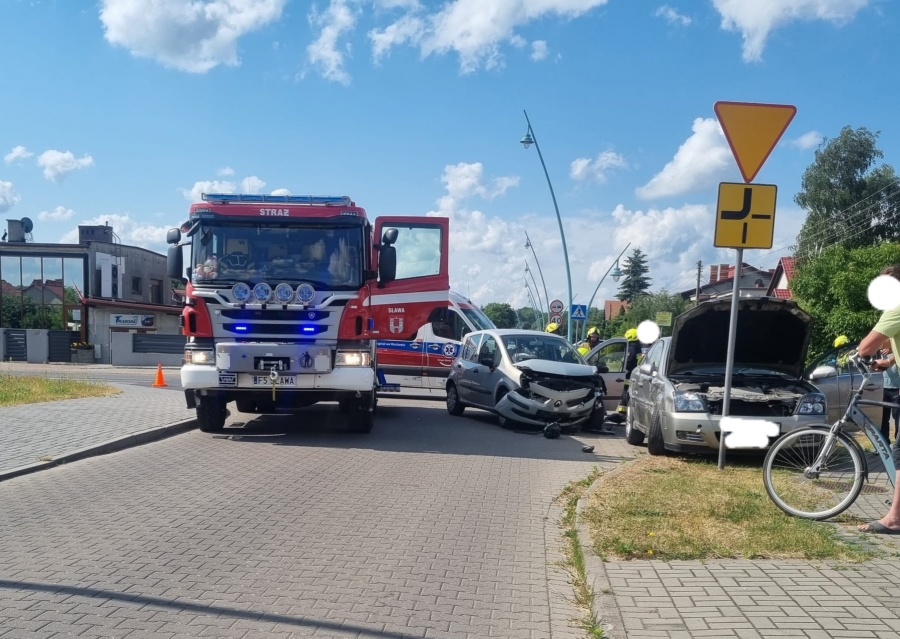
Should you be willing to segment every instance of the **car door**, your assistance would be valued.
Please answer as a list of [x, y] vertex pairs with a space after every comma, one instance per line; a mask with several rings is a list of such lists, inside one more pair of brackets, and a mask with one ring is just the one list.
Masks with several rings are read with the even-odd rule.
[[[862, 381], [862, 375], [849, 361], [849, 356], [857, 347], [856, 343], [845, 345], [827, 352], [819, 358], [808, 368], [804, 377], [818, 389], [826, 398], [829, 423], [833, 423], [842, 417], [853, 393]], [[883, 374], [873, 372], [868, 384], [863, 390], [863, 397], [870, 400], [883, 401]], [[863, 406], [862, 410], [875, 424], [880, 424], [882, 408], [877, 406]]]
[[649, 428], [655, 409], [655, 402], [659, 400], [653, 390], [658, 388], [661, 381], [659, 369], [663, 350], [663, 341], [657, 341], [649, 350], [638, 367], [632, 373], [630, 387], [630, 403], [634, 412], [633, 418], [646, 429]]
[[478, 333], [467, 336], [461, 348], [460, 355], [454, 362], [455, 372], [460, 399], [466, 403], [474, 403], [473, 398], [477, 396], [477, 391], [473, 387], [477, 379], [475, 369], [480, 366], [477, 361], [477, 357], [483, 334]]
[[[478, 364], [473, 370], [473, 403], [485, 408], [494, 409], [494, 392], [502, 374], [498, 368], [502, 356], [498, 342], [492, 334], [485, 334], [479, 349]], [[492, 365], [485, 364], [488, 360]]]
[[615, 338], [603, 342], [593, 349], [586, 358], [588, 364], [595, 366], [605, 366], [609, 371], [601, 374], [606, 386], [607, 393], [604, 397], [604, 407], [608, 413], [614, 413], [620, 401], [624, 390], [625, 374], [625, 360], [627, 341], [621, 338]]

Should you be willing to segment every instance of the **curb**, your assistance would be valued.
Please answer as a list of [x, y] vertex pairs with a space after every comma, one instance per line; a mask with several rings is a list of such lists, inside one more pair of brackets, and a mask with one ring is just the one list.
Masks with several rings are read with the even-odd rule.
[[593, 591], [595, 612], [598, 614], [606, 639], [626, 639], [627, 635], [624, 625], [623, 618], [604, 567], [604, 562], [593, 553], [588, 535], [582, 523], [582, 514], [586, 506], [587, 499], [599, 486], [601, 482], [609, 479], [620, 473], [627, 466], [632, 462], [628, 462], [608, 472], [604, 473], [594, 481], [577, 502], [576, 511], [576, 527], [585, 558], [587, 579]]
[[17, 477], [47, 469], [60, 465], [100, 455], [116, 452], [163, 439], [195, 429], [197, 425], [195, 417], [187, 420], [149, 429], [135, 433], [118, 437], [110, 440], [56, 456], [52, 460], [30, 464], [5, 471], [0, 471], [0, 482]]

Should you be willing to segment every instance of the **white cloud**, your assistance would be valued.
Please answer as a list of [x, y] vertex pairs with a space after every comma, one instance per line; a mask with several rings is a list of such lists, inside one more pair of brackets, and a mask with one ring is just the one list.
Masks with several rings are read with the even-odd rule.
[[230, 167], [225, 167], [218, 170], [217, 173], [218, 176], [223, 177], [233, 176], [236, 172]]
[[21, 201], [21, 197], [15, 192], [13, 183], [10, 182], [0, 181], [0, 213], [5, 213]]
[[451, 0], [433, 13], [420, 16], [418, 12], [410, 12], [384, 29], [372, 29], [368, 34], [372, 41], [375, 60], [380, 60], [392, 47], [407, 44], [418, 47], [422, 56], [440, 55], [453, 51], [459, 55], [461, 73], [471, 73], [482, 67], [489, 68], [502, 66], [500, 44], [520, 42], [516, 28], [553, 15], [571, 19], [579, 17], [596, 8], [606, 4], [609, 0], [494, 0], [488, 4], [482, 0]]
[[685, 15], [681, 14], [675, 9], [667, 5], [663, 5], [657, 9], [654, 15], [657, 17], [662, 17], [671, 25], [689, 26], [692, 22], [692, 19]]
[[627, 163], [622, 155], [610, 151], [601, 152], [593, 161], [589, 158], [578, 158], [571, 163], [570, 172], [571, 178], [580, 181], [589, 180], [593, 180], [600, 183], [606, 183], [608, 171], [612, 169], [623, 168], [627, 167]]
[[353, 29], [356, 24], [357, 17], [348, 0], [330, 0], [330, 4], [324, 12], [319, 13], [314, 6], [309, 16], [310, 23], [315, 27], [321, 27], [319, 36], [316, 40], [307, 46], [307, 54], [311, 65], [317, 68], [325, 79], [343, 84], [348, 85], [351, 79], [344, 67], [344, 56], [350, 53], [350, 47], [349, 43], [339, 51], [339, 41], [342, 36]]
[[193, 203], [202, 202], [201, 194], [206, 193], [236, 193], [236, 186], [233, 182], [213, 180], [214, 181], [198, 181], [189, 189], [180, 189], [184, 197], [189, 201]]
[[37, 164], [43, 168], [43, 175], [48, 180], [59, 182], [63, 180], [68, 173], [94, 165], [93, 157], [86, 155], [80, 159], [75, 157], [73, 153], [69, 151], [63, 152], [56, 150], [47, 150], [38, 157]]
[[743, 39], [743, 59], [748, 62], [760, 60], [769, 34], [775, 29], [793, 21], [802, 20], [824, 20], [839, 24], [851, 21], [859, 11], [870, 4], [868, 0], [713, 0], [713, 4], [722, 17], [721, 26], [724, 30], [740, 31]]
[[537, 40], [532, 42], [532, 49], [531, 58], [536, 61], [543, 60], [547, 57], [548, 53], [548, 46], [546, 41], [542, 40]]
[[155, 59], [168, 67], [195, 73], [203, 73], [221, 64], [238, 65], [240, 61], [237, 51], [237, 42], [240, 37], [279, 19], [287, 0], [101, 0], [100, 19], [104, 26], [106, 40], [112, 44], [125, 47], [135, 56]]
[[267, 184], [256, 176], [250, 176], [241, 180], [241, 188], [243, 193], [248, 194], [258, 194], [261, 189]]
[[791, 145], [802, 150], [807, 150], [817, 146], [824, 140], [824, 136], [817, 131], [810, 131], [797, 138], [790, 141]]
[[[478, 304], [494, 301], [509, 302], [520, 308], [528, 305], [523, 279], [526, 255], [531, 261], [530, 251], [524, 249], [526, 228], [541, 264], [549, 296], [561, 299], [567, 298], [565, 268], [561, 255], [561, 243], [555, 216], [522, 212], [509, 219], [467, 205], [466, 198], [488, 188], [483, 182], [481, 164], [463, 164], [446, 166], [443, 177], [446, 194], [437, 200], [437, 208], [426, 215], [450, 217], [451, 221], [451, 286], [455, 290], [468, 295]], [[571, 266], [573, 289], [582, 303], [587, 303], [601, 277], [628, 243], [632, 243], [625, 256], [638, 246], [648, 255], [654, 289], [667, 284], [671, 290], [688, 290], [695, 279], [697, 259], [712, 263], [726, 262], [728, 258], [712, 246], [713, 214], [712, 207], [694, 204], [681, 207], [632, 211], [618, 205], [612, 212], [584, 211], [566, 215], [563, 220]], [[613, 298], [619, 286], [608, 277], [601, 287], [594, 301], [595, 307], [602, 308], [603, 300]], [[532, 261], [532, 268], [540, 286], [540, 277]], [[542, 285], [538, 294], [546, 305]], [[597, 237], [606, 238], [598, 244]]]
[[42, 221], [58, 221], [67, 220], [73, 217], [76, 213], [72, 210], [62, 206], [58, 206], [52, 211], [43, 211], [38, 214], [38, 219]]
[[[79, 222], [82, 225], [100, 225], [109, 224], [123, 244], [138, 246], [159, 252], [165, 252], [166, 246], [166, 235], [168, 230], [181, 224], [175, 223], [163, 226], [157, 226], [145, 223], [132, 217], [130, 213], [112, 214], [100, 216]], [[65, 233], [60, 239], [59, 243], [78, 243], [78, 232], [77, 227]]]
[[701, 190], [712, 186], [722, 177], [735, 167], [731, 152], [718, 121], [713, 118], [696, 118], [692, 126], [693, 134], [680, 147], [671, 161], [644, 186], [636, 189], [636, 193], [639, 198], [647, 200], [674, 196]]
[[271, 195], [276, 196], [288, 196], [292, 195], [291, 191], [287, 189], [283, 188], [272, 190]]
[[4, 160], [6, 164], [10, 164], [15, 161], [32, 157], [34, 153], [28, 151], [25, 146], [17, 145], [9, 153], [4, 156]]

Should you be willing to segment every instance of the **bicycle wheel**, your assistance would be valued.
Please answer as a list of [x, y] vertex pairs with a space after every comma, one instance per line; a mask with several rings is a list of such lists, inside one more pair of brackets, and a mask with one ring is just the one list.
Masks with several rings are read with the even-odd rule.
[[828, 519], [841, 513], [855, 501], [863, 487], [863, 463], [857, 447], [842, 433], [837, 435], [830, 453], [817, 474], [807, 470], [815, 462], [829, 435], [829, 430], [812, 428], [806, 428], [787, 433], [778, 440], [767, 453], [763, 468], [764, 484], [769, 497], [782, 510], [792, 516], [814, 520]]

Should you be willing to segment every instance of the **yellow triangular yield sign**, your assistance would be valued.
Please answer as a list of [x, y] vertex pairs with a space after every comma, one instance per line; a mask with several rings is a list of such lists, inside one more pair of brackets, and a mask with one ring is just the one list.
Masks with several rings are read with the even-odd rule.
[[745, 182], [750, 183], [756, 176], [798, 111], [795, 106], [785, 105], [731, 102], [718, 101], [714, 106], [717, 117], [731, 148]]

